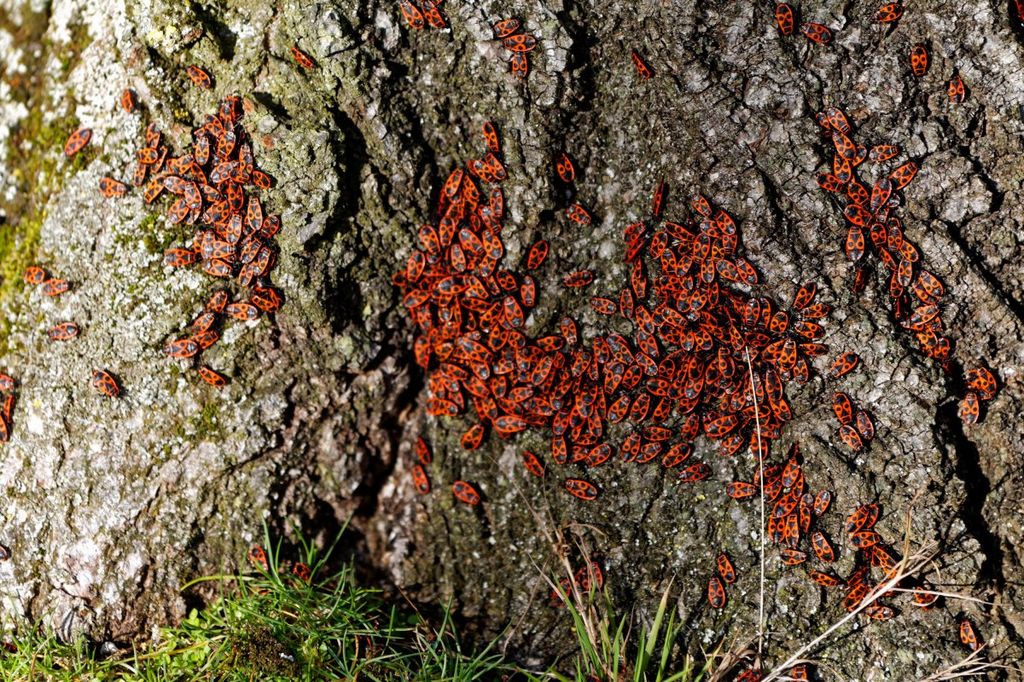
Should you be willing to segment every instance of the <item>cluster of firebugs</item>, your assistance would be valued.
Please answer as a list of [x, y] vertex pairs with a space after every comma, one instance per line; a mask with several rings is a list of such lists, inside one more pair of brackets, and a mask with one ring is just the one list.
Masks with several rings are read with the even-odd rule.
[[[694, 439], [702, 434], [729, 456], [750, 449], [764, 458], [791, 414], [784, 384], [808, 379], [811, 358], [823, 354], [821, 321], [829, 307], [815, 301], [816, 285], [802, 284], [788, 309], [734, 287], [758, 284], [757, 270], [739, 254], [737, 228], [731, 217], [699, 195], [692, 200], [693, 218], [682, 223], [660, 221], [669, 189], [663, 181], [655, 190], [650, 219], [626, 226], [623, 237], [631, 281], [615, 296], [593, 296], [589, 302], [596, 314], [619, 317], [632, 325], [632, 335], [604, 334], [582, 344], [575, 319], [562, 318], [557, 334], [535, 337], [526, 333], [525, 320], [536, 303], [537, 283], [532, 273], [543, 266], [550, 247], [541, 239], [528, 250], [520, 273], [503, 267], [502, 221], [505, 201], [499, 184], [506, 176], [495, 126], [485, 121], [482, 132], [487, 154], [452, 172], [441, 190], [435, 221], [419, 228], [419, 245], [394, 279], [416, 328], [415, 359], [428, 372], [429, 414], [453, 416], [472, 410], [479, 420], [460, 439], [465, 450], [477, 449], [489, 430], [506, 439], [528, 428], [551, 430], [551, 459], [588, 470], [606, 463], [616, 451], [606, 439], [621, 435], [618, 455], [622, 461], [678, 468], [681, 482], [697, 482], [711, 475], [706, 463], [691, 461]], [[832, 107], [817, 117], [837, 150], [832, 172], [819, 175], [819, 186], [848, 198], [846, 253], [856, 264], [866, 252], [864, 230], [889, 273], [897, 320], [916, 335], [923, 351], [948, 366], [952, 342], [944, 335], [937, 304], [945, 291], [939, 279], [920, 266], [918, 251], [903, 234], [898, 216], [899, 192], [917, 175], [917, 165], [909, 160], [882, 177], [868, 191], [854, 171], [866, 159], [882, 164], [900, 154], [896, 145], [879, 145], [870, 150], [853, 143], [850, 125], [841, 111]], [[843, 578], [828, 569], [839, 553], [820, 520], [831, 504], [830, 491], [807, 492], [796, 445], [783, 465], [763, 466], [751, 482], [733, 481], [726, 490], [736, 500], [755, 496], [764, 477], [765, 501], [773, 505], [767, 531], [785, 566], [801, 566], [812, 559], [822, 565], [808, 570], [808, 577], [820, 586], [844, 590], [843, 607], [855, 611], [875, 585], [892, 577], [900, 558], [874, 527], [882, 512], [877, 504], [862, 505], [845, 520], [846, 540], [855, 552], [854, 572]], [[832, 400], [842, 442], [855, 451], [863, 449], [876, 433], [872, 416], [844, 392], [836, 391]], [[978, 400], [992, 400], [998, 385], [991, 371], [981, 367], [967, 371], [968, 392], [961, 405], [961, 417], [969, 424], [978, 419]], [[592, 215], [575, 198], [575, 168], [563, 151], [552, 160], [556, 175], [568, 191], [567, 219], [585, 227]], [[723, 552], [708, 583], [707, 598], [712, 607], [723, 608], [737, 571]], [[417, 491], [429, 493], [430, 446], [418, 437], [412, 475]], [[911, 589], [915, 606], [930, 610], [939, 599], [926, 583], [909, 579], [898, 587]], [[568, 493], [586, 501], [598, 497], [599, 487], [584, 478], [568, 477], [562, 483]], [[848, 350], [833, 359], [828, 378], [838, 380], [859, 366], [860, 356]], [[452, 485], [453, 496], [467, 505], [479, 505], [482, 495], [470, 482], [459, 480]], [[775, 16], [782, 35], [791, 35], [797, 15], [791, 6], [779, 2]], [[922, 78], [928, 69], [928, 52], [920, 43], [910, 50], [911, 73]], [[804, 23], [800, 29], [812, 42], [828, 43], [832, 33], [822, 24]], [[562, 278], [565, 287], [584, 288], [594, 282], [594, 274], [584, 268]], [[863, 612], [872, 619], [888, 620], [896, 614], [891, 606], [874, 600]], [[524, 449], [523, 466], [534, 476], [545, 477], [543, 458]], [[592, 562], [577, 575], [577, 584], [601, 584], [600, 566]], [[878, 9], [878, 22], [896, 23], [904, 12], [899, 2]], [[947, 85], [950, 101], [960, 104], [966, 96], [963, 81], [955, 73]], [[971, 622], [961, 619], [960, 640], [973, 651], [980, 646]], [[499, 41], [522, 28], [518, 19], [505, 19], [493, 26]], [[648, 81], [654, 72], [635, 49], [630, 54], [639, 77]], [[860, 263], [853, 280], [855, 292], [866, 287], [867, 271]], [[806, 677], [806, 668], [789, 671], [796, 680]], [[646, 259], [657, 269], [649, 278]]]
[[[193, 359], [220, 339], [219, 327], [226, 316], [243, 322], [256, 320], [262, 313], [274, 313], [282, 306], [282, 293], [271, 284], [269, 277], [278, 259], [274, 237], [282, 227], [279, 215], [267, 215], [253, 189], [268, 190], [272, 179], [254, 165], [251, 139], [242, 125], [241, 99], [233, 96], [221, 101], [217, 111], [192, 132], [192, 144], [187, 153], [173, 157], [154, 123], [147, 126], [143, 145], [137, 152], [131, 185], [143, 188], [144, 203], [153, 204], [165, 191], [176, 198], [168, 207], [169, 223], [196, 226], [190, 245], [166, 250], [163, 260], [164, 266], [183, 267], [199, 263], [206, 274], [224, 280], [234, 279], [246, 295], [233, 302], [227, 289], [216, 290], [190, 325], [188, 334], [172, 340], [163, 349], [168, 356], [181, 359]], [[44, 296], [57, 296], [69, 290], [69, 281], [51, 277], [43, 267], [30, 265], [23, 274], [26, 283], [40, 286]], [[91, 378], [94, 389], [107, 397], [117, 397], [122, 392], [120, 381], [106, 369], [95, 369]], [[63, 148], [65, 156], [72, 157], [88, 145], [93, 133], [86, 127], [73, 131]], [[108, 199], [126, 196], [129, 185], [110, 176], [99, 180], [99, 192]], [[76, 323], [64, 320], [47, 331], [51, 341], [69, 341], [81, 332]], [[221, 387], [228, 383], [228, 377], [206, 365], [196, 366], [197, 375], [210, 386]], [[190, 64], [185, 73], [196, 87], [210, 90], [213, 80], [203, 68]], [[309, 70], [316, 65], [311, 56], [295, 46], [289, 49], [295, 62]], [[135, 93], [126, 88], [118, 101], [124, 112], [133, 113], [137, 107]], [[0, 437], [5, 440], [10, 428], [0, 429]], [[10, 427], [9, 415], [4, 427]]]
[[[893, 317], [905, 329], [913, 333], [923, 353], [938, 362], [948, 373], [953, 371], [952, 355], [954, 344], [944, 329], [940, 305], [946, 292], [941, 281], [925, 268], [921, 254], [904, 231], [902, 222], [897, 214], [901, 201], [898, 193], [912, 181], [919, 170], [914, 161], [907, 161], [890, 170], [883, 165], [900, 155], [900, 147], [890, 144], [879, 145], [869, 149], [856, 143], [850, 123], [842, 111], [835, 107], [830, 107], [816, 116], [824, 134], [831, 139], [834, 149], [831, 172], [823, 172], [817, 176], [818, 186], [845, 201], [843, 215], [848, 227], [844, 243], [845, 256], [854, 264], [853, 290], [858, 293], [866, 287], [869, 271], [866, 256], [873, 253], [888, 273], [888, 289]], [[978, 422], [981, 402], [995, 398], [998, 386], [995, 375], [983, 365], [968, 369], [963, 380], [967, 390], [960, 404], [960, 416], [966, 424]], [[861, 427], [861, 410], [854, 411], [850, 399], [844, 393], [835, 393], [832, 406], [840, 423], [843, 440], [852, 448], [860, 449], [861, 436], [868, 440], [875, 430], [870, 425], [866, 433]], [[858, 168], [867, 160], [882, 168], [869, 190], [858, 175]]]
[[[574, 319], [562, 318], [558, 333], [533, 338], [525, 332], [525, 319], [536, 304], [537, 282], [530, 273], [543, 267], [550, 247], [541, 239], [527, 251], [524, 274], [502, 268], [504, 199], [499, 183], [507, 177], [496, 127], [488, 121], [482, 128], [487, 154], [452, 172], [441, 191], [436, 221], [419, 228], [419, 245], [394, 280], [417, 328], [415, 360], [429, 372], [430, 414], [455, 416], [472, 407], [480, 421], [463, 434], [462, 447], [477, 449], [489, 428], [504, 439], [529, 428], [550, 428], [552, 460], [589, 469], [605, 464], [615, 452], [607, 439], [623, 436], [617, 452], [622, 461], [643, 464], [657, 460], [687, 484], [707, 479], [711, 468], [690, 458], [698, 435], [717, 441], [723, 456], [751, 450], [764, 460], [791, 414], [784, 385], [809, 380], [811, 359], [827, 351], [819, 342], [829, 307], [815, 301], [815, 284], [802, 284], [788, 309], [739, 289], [758, 284], [757, 270], [739, 253], [739, 234], [733, 218], [698, 194], [691, 203], [693, 217], [678, 223], [662, 219], [669, 187], [662, 181], [655, 190], [650, 218], [624, 228], [625, 258], [631, 269], [629, 284], [613, 296], [591, 296], [590, 305], [597, 314], [621, 318], [632, 326], [632, 335], [602, 334], [583, 345]], [[150, 204], [165, 190], [177, 197], [168, 210], [172, 223], [200, 224], [190, 247], [168, 250], [164, 263], [178, 267], [202, 261], [204, 272], [251, 288], [248, 301], [231, 302], [220, 289], [192, 324], [191, 335], [171, 341], [164, 350], [173, 357], [193, 357], [216, 341], [219, 314], [247, 321], [280, 308], [280, 293], [266, 279], [277, 258], [272, 241], [281, 224], [277, 216], [264, 216], [259, 198], [247, 196], [244, 187], [270, 188], [270, 178], [255, 167], [237, 98], [229, 98], [194, 132], [191, 153], [172, 158], [154, 126], [149, 126], [132, 181]], [[947, 363], [952, 342], [942, 334], [938, 304], [944, 290], [938, 279], [918, 266], [918, 250], [902, 235], [896, 193], [912, 180], [918, 168], [908, 161], [877, 181], [869, 193], [854, 171], [867, 158], [881, 164], [900, 153], [894, 145], [866, 149], [854, 144], [846, 117], [834, 107], [818, 117], [836, 149], [832, 172], [819, 175], [819, 186], [848, 198], [846, 253], [856, 264], [865, 254], [864, 228], [882, 263], [888, 268], [897, 319], [917, 336], [925, 354]], [[835, 563], [837, 551], [819, 520], [831, 504], [831, 492], [807, 492], [796, 445], [784, 464], [759, 467], [752, 482], [734, 481], [726, 489], [735, 500], [753, 497], [762, 485], [772, 507], [768, 532], [786, 566]], [[846, 519], [845, 532], [856, 554], [855, 571], [843, 579], [823, 566], [807, 572], [820, 586], [845, 590], [844, 606], [853, 611], [872, 589], [876, 567], [884, 580], [895, 572], [898, 557], [875, 529], [881, 508], [868, 503]], [[832, 399], [843, 442], [857, 451], [874, 435], [873, 421], [846, 394], [837, 392]], [[970, 369], [960, 415], [970, 424], [978, 418], [978, 400], [992, 400], [998, 384], [989, 369]], [[495, 34], [513, 54], [513, 74], [525, 78], [529, 66], [515, 63], [537, 45], [514, 18], [495, 23]], [[708, 583], [708, 603], [722, 609], [737, 571], [723, 552]], [[401, 5], [412, 27], [445, 26], [434, 2]], [[418, 438], [412, 479], [420, 493], [429, 492], [430, 445]], [[44, 295], [59, 295], [71, 286], [35, 265], [25, 272], [25, 281], [42, 286]], [[553, 160], [557, 177], [574, 198], [576, 171], [564, 151]], [[569, 493], [585, 501], [596, 498], [600, 489], [587, 479], [569, 477], [562, 482]], [[95, 370], [92, 385], [104, 395], [117, 396], [121, 387], [109, 371]], [[836, 380], [859, 365], [857, 354], [845, 351], [833, 361], [829, 376]], [[481, 493], [467, 481], [454, 481], [452, 492], [464, 504], [479, 505]], [[781, 33], [789, 36], [795, 23], [793, 8], [780, 2], [775, 13]], [[79, 128], [69, 137], [64, 153], [71, 157], [89, 143], [91, 131]], [[8, 433], [14, 380], [2, 375], [0, 391], [7, 391], [0, 423]], [[585, 288], [595, 280], [591, 270], [578, 270], [562, 279], [567, 288]], [[919, 44], [910, 51], [911, 70], [920, 78], [927, 70], [927, 51]], [[832, 34], [821, 24], [805, 23], [800, 29], [810, 40], [827, 44]], [[592, 216], [577, 200], [566, 206], [567, 219], [585, 227]], [[915, 604], [931, 609], [938, 597], [924, 586], [911, 584]], [[48, 332], [53, 340], [69, 340], [79, 333], [74, 322], [61, 322]], [[535, 453], [522, 451], [524, 467], [534, 476], [545, 477], [546, 467]], [[106, 197], [124, 196], [128, 186], [112, 178], [102, 178], [99, 189]], [[876, 601], [864, 610], [869, 617], [886, 621], [895, 614], [891, 607]], [[203, 69], [190, 65], [186, 74], [200, 88], [210, 88], [213, 81]], [[973, 650], [980, 644], [969, 620], [961, 620], [960, 639]], [[594, 561], [577, 578], [584, 585], [604, 582]], [[893, 3], [880, 8], [878, 21], [898, 21], [903, 7]], [[205, 365], [196, 371], [211, 385], [225, 385], [226, 378]], [[964, 101], [964, 86], [957, 75], [948, 84], [951, 101]], [[636, 50], [630, 54], [641, 80], [654, 74]], [[293, 46], [293, 58], [306, 69], [315, 66], [310, 56]], [[135, 109], [134, 95], [126, 89], [120, 103], [129, 113]], [[864, 268], [858, 266], [853, 288], [864, 287]], [[913, 311], [908, 309], [907, 293], [919, 300]], [[797, 680], [807, 672], [800, 668], [790, 671]]]

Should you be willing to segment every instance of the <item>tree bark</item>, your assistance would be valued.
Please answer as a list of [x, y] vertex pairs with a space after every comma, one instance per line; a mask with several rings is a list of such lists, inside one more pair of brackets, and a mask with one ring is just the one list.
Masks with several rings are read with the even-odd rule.
[[[412, 330], [390, 276], [403, 265], [450, 169], [481, 153], [479, 125], [494, 119], [502, 136], [506, 166], [505, 262], [516, 264], [537, 237], [552, 244], [529, 329], [538, 334], [569, 312], [589, 331], [606, 328], [585, 301], [623, 286], [622, 228], [648, 214], [652, 188], [664, 178], [672, 187], [666, 218], [688, 216], [687, 197], [698, 190], [735, 217], [764, 294], [788, 303], [797, 284], [814, 279], [834, 311], [826, 326], [831, 350], [856, 350], [864, 364], [840, 385], [875, 415], [879, 435], [865, 452], [853, 456], [838, 439], [829, 404], [835, 384], [819, 377], [789, 394], [796, 414], [773, 453], [798, 440], [809, 485], [836, 495], [829, 528], [838, 540], [843, 516], [861, 502], [880, 501], [886, 538], [941, 546], [930, 580], [940, 588], [993, 601], [989, 611], [955, 600], [926, 613], [901, 600], [897, 621], [866, 627], [821, 651], [821, 659], [850, 678], [916, 679], [963, 657], [956, 618], [968, 613], [989, 645], [989, 657], [1021, 660], [1020, 494], [1024, 441], [1019, 424], [1024, 286], [1020, 276], [1021, 35], [1006, 6], [935, 1], [909, 7], [895, 28], [876, 23], [872, 6], [803, 6], [803, 20], [826, 23], [836, 35], [828, 47], [778, 35], [770, 5], [714, 2], [525, 3], [514, 12], [540, 41], [526, 83], [514, 80], [489, 26], [510, 9], [449, 1], [442, 6], [450, 29], [412, 31], [388, 2], [186, 4], [161, 0], [57, 1], [41, 7], [7, 0], [0, 3], [0, 44], [6, 68], [0, 89], [0, 163], [5, 364], [19, 381], [11, 440], [2, 446], [3, 542], [13, 555], [0, 569], [7, 611], [99, 639], [125, 640], [183, 615], [181, 584], [192, 577], [236, 568], [266, 521], [275, 532], [332, 535], [350, 517], [360, 561], [416, 601], [452, 604], [469, 634], [491, 638], [511, 621], [507, 651], [531, 665], [571, 650], [567, 616], [548, 607], [545, 575], [557, 569], [550, 531], [569, 528], [603, 563], [615, 606], [648, 620], [670, 579], [690, 653], [749, 635], [757, 623], [757, 516], [724, 495], [724, 482], [751, 476], [750, 458], [720, 459], [709, 443], [701, 454], [714, 470], [711, 482], [681, 487], [663, 470], [610, 462], [592, 473], [605, 492], [594, 504], [579, 503], [559, 489], [560, 470], [538, 485], [521, 468], [519, 450], [548, 451], [539, 432], [467, 454], [457, 444], [466, 422], [426, 418], [424, 377], [412, 360]], [[231, 375], [231, 385], [218, 393], [159, 351], [198, 311], [217, 283], [199, 271], [164, 269], [161, 251], [187, 238], [136, 192], [117, 202], [100, 198], [96, 182], [106, 174], [127, 180], [147, 122], [156, 122], [180, 152], [193, 128], [229, 93], [242, 96], [257, 163], [276, 179], [264, 205], [283, 216], [277, 281], [287, 299], [279, 314], [229, 329], [203, 360]], [[886, 283], [876, 272], [862, 296], [850, 292], [841, 209], [814, 181], [833, 155], [812, 114], [830, 104], [843, 107], [863, 144], [896, 143], [922, 167], [901, 210], [907, 235], [948, 290], [943, 313], [962, 367], [985, 362], [1001, 377], [1002, 389], [980, 424], [965, 429], [956, 416], [961, 374], [946, 375], [889, 316]], [[839, 595], [823, 592], [768, 555], [767, 660], [778, 660], [842, 615]], [[585, 230], [565, 219], [566, 197], [553, 178], [551, 156], [564, 148], [577, 160], [579, 197], [596, 217]], [[724, 615], [707, 608], [703, 592], [717, 552], [729, 551], [741, 574]], [[19, 281], [22, 268], [32, 262], [74, 281], [72, 292], [51, 301]], [[417, 497], [409, 477], [415, 435], [433, 443], [433, 493]], [[117, 372], [126, 389], [120, 400], [103, 400], [88, 385], [96, 366]], [[458, 478], [474, 481], [486, 495], [479, 514], [455, 503], [446, 488]], [[60, 154], [66, 135], [79, 123], [93, 129], [92, 143], [80, 161]], [[928, 45], [933, 63], [922, 80], [909, 75], [907, 51], [919, 41]], [[582, 294], [560, 287], [561, 276], [580, 267], [594, 270], [599, 280]], [[44, 330], [66, 318], [84, 327], [73, 344], [51, 344]], [[215, 77], [212, 92], [192, 88], [183, 71], [200, 64]], [[946, 99], [946, 80], [958, 70], [970, 94], [961, 106]], [[123, 87], [137, 91], [142, 110], [129, 116], [116, 105]], [[654, 79], [640, 81], [629, 59], [634, 47], [652, 64]], [[304, 72], [289, 56], [293, 43], [315, 57], [317, 68]], [[851, 571], [853, 555], [844, 547], [839, 567]]]

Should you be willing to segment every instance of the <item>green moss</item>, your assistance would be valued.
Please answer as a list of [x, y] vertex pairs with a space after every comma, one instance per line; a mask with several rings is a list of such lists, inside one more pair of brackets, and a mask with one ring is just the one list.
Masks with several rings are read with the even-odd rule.
[[91, 44], [92, 39], [84, 22], [79, 21], [70, 24], [71, 39], [66, 43], [43, 43], [53, 54], [60, 66], [62, 75], [66, 75], [80, 63], [82, 52]]
[[12, 99], [25, 104], [36, 90], [42, 69], [33, 69], [32, 56], [41, 50], [41, 39], [48, 25], [49, 13], [46, 9], [35, 13], [26, 2], [20, 7], [18, 19], [16, 22], [4, 7], [0, 7], [0, 29], [12, 36], [14, 45], [23, 48], [23, 52], [30, 61], [27, 69], [4, 74], [4, 81], [10, 86]]
[[142, 241], [148, 253], [153, 254], [161, 254], [174, 243], [178, 236], [172, 232], [160, 228], [159, 223], [160, 217], [158, 213], [151, 213], [144, 218], [138, 225], [137, 234], [141, 236]]
[[219, 431], [219, 406], [216, 402], [212, 401], [206, 404], [198, 417], [193, 420], [193, 424], [195, 431], [195, 440], [200, 441]]
[[[13, 129], [6, 151], [6, 159], [15, 187], [11, 200], [0, 202], [0, 208], [13, 220], [0, 233], [0, 300], [10, 305], [14, 294], [24, 286], [21, 276], [25, 268], [40, 259], [38, 254], [41, 229], [46, 217], [46, 206], [51, 196], [60, 191], [68, 177], [91, 163], [101, 151], [90, 144], [70, 160], [62, 154], [63, 146], [71, 132], [79, 126], [79, 121], [72, 113], [44, 122], [44, 112], [64, 110], [64, 102], [51, 102], [46, 84], [45, 62], [52, 56], [65, 74], [78, 64], [81, 54], [92, 41], [84, 22], [72, 22], [71, 38], [67, 43], [55, 44], [44, 38], [49, 16], [47, 11], [33, 13], [26, 7], [16, 23], [5, 10], [0, 9], [0, 28], [10, 32], [16, 45], [23, 48], [28, 60], [24, 74], [9, 74], [5, 78], [12, 91], [13, 99], [25, 105], [28, 113]], [[0, 321], [0, 348], [10, 350], [11, 315]], [[74, 94], [70, 90], [65, 94], [67, 102], [73, 102]]]
[[[68, 177], [91, 163], [100, 152], [96, 147], [89, 145], [70, 160], [62, 154], [63, 146], [71, 132], [79, 126], [79, 120], [72, 113], [44, 122], [44, 109], [54, 109], [53, 104], [43, 100], [45, 90], [33, 93], [26, 93], [28, 113], [14, 128], [7, 149], [7, 161], [16, 190], [11, 200], [0, 203], [0, 207], [7, 215], [17, 217], [0, 234], [0, 301], [11, 302], [13, 295], [24, 287], [21, 277], [26, 267], [40, 260], [38, 252], [42, 225], [46, 218], [46, 206], [51, 196], [60, 191]], [[0, 322], [0, 349], [11, 350], [9, 340], [11, 328], [10, 315]]]

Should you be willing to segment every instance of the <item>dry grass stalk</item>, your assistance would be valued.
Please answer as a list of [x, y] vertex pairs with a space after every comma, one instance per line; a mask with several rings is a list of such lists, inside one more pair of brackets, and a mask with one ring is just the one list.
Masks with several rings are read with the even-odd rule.
[[813, 651], [839, 629], [857, 617], [860, 613], [873, 604], [902, 581], [916, 574], [934, 558], [937, 550], [937, 543], [932, 543], [912, 555], [907, 555], [898, 563], [894, 572], [889, 578], [875, 586], [864, 598], [856, 608], [830, 626], [827, 630], [804, 645], [765, 676], [761, 682], [770, 682], [774, 680], [784, 680], [786, 672]]

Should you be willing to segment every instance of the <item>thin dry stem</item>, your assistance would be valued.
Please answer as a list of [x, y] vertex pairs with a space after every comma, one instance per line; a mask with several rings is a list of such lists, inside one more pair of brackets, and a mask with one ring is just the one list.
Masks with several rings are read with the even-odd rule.
[[751, 395], [754, 405], [755, 424], [758, 450], [756, 454], [758, 469], [758, 478], [760, 486], [760, 526], [759, 535], [760, 545], [759, 549], [760, 555], [759, 608], [757, 640], [757, 654], [759, 661], [763, 653], [764, 627], [765, 617], [765, 561], [766, 549], [765, 536], [766, 532], [765, 519], [764, 463], [761, 456], [762, 448], [762, 435], [759, 418], [759, 407], [757, 402], [756, 389], [749, 348], [744, 348], [750, 382]]
[[963, 678], [984, 676], [991, 672], [996, 670], [1013, 671], [1019, 674], [1023, 672], [1020, 668], [985, 661], [980, 658], [986, 646], [982, 645], [967, 656], [945, 668], [940, 670], [925, 678], [922, 678], [921, 682], [938, 682]]
[[920, 588], [895, 588], [891, 591], [896, 592], [918, 594], [933, 595], [961, 601], [965, 601], [991, 607], [998, 608], [998, 604], [958, 593], [924, 589]]
[[[721, 682], [731, 678], [732, 670], [743, 661], [749, 658], [752, 652], [749, 647], [751, 640], [737, 640], [731, 648], [725, 653], [717, 656], [720, 660], [719, 663], [706, 679], [709, 682]], [[706, 660], [711, 657], [705, 652], [704, 652]]]
[[764, 677], [762, 682], [769, 682], [783, 679], [783, 674], [815, 648], [848, 622], [854, 619], [863, 611], [902, 581], [916, 573], [928, 564], [935, 554], [936, 543], [932, 543], [912, 556], [906, 556], [898, 563], [893, 575], [870, 591], [855, 609], [829, 627], [826, 631], [803, 646]]
[[[529, 503], [528, 498], [516, 487], [517, 491], [544, 537], [548, 542], [570, 583], [569, 595], [576, 603], [578, 613], [587, 637], [596, 646], [600, 646], [600, 641], [597, 624], [599, 617], [596, 608], [583, 597], [583, 593], [575, 578], [575, 574], [569, 561], [567, 552], [560, 550], [567, 545], [561, 529], [557, 528], [553, 522], [548, 523]], [[557, 591], [558, 587], [538, 565], [530, 557], [530, 561], [551, 589]], [[584, 558], [585, 565], [589, 567], [590, 556], [580, 542], [576, 543]], [[602, 673], [609, 677], [611, 671], [604, 669]]]

